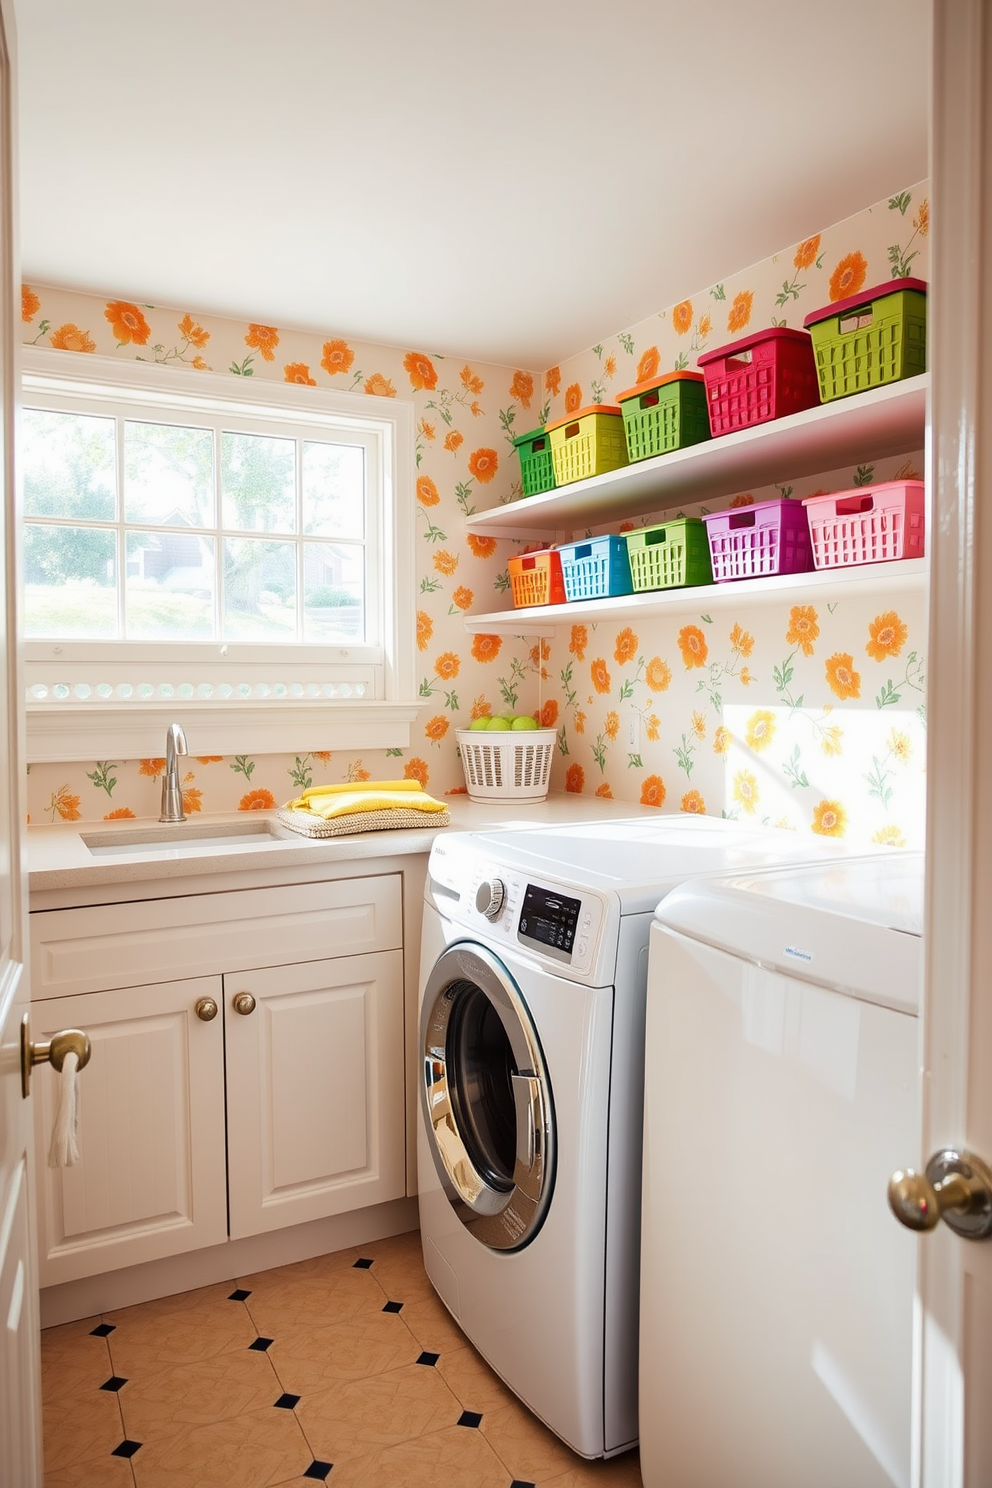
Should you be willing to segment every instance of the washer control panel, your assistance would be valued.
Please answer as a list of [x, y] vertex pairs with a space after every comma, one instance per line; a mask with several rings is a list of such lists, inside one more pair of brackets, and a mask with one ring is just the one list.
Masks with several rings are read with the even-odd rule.
[[524, 876], [506, 863], [483, 859], [457, 839], [433, 845], [427, 893], [446, 917], [461, 926], [481, 932], [497, 944], [514, 946], [583, 980], [593, 979], [601, 949], [603, 927], [611, 911], [605, 896], [596, 891]]

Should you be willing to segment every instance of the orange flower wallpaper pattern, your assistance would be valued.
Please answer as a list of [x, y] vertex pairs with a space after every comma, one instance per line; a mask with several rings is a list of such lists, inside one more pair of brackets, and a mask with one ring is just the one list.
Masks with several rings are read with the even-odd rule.
[[[724, 340], [777, 322], [797, 327], [807, 311], [897, 272], [927, 278], [929, 195], [923, 182], [669, 307], [547, 371], [487, 366], [408, 347], [390, 348], [208, 315], [25, 284], [22, 293], [23, 339], [70, 355], [113, 356], [300, 383], [380, 397], [412, 397], [417, 420], [418, 604], [416, 631], [423, 707], [407, 750], [194, 759], [183, 783], [189, 811], [261, 810], [263, 801], [283, 802], [310, 784], [397, 776], [418, 780], [437, 795], [464, 791], [453, 730], [499, 710], [532, 711], [559, 733], [552, 785], [579, 795], [646, 803], [661, 810], [734, 816], [884, 848], [923, 842], [926, 707], [923, 597], [919, 591], [887, 592], [883, 572], [864, 596], [835, 599], [824, 589], [793, 599], [682, 611], [621, 624], [608, 619], [561, 625], [543, 641], [466, 630], [472, 612], [507, 608], [506, 560], [521, 544], [463, 530], [466, 514], [520, 497], [519, 468], [511, 437], [669, 369], [694, 368], [697, 356]], [[156, 816], [163, 760], [37, 764], [29, 775], [29, 806], [34, 822]], [[727, 493], [711, 510], [902, 477], [923, 467], [920, 451], [872, 462], [769, 488]], [[622, 526], [644, 525], [658, 514], [647, 512]]]

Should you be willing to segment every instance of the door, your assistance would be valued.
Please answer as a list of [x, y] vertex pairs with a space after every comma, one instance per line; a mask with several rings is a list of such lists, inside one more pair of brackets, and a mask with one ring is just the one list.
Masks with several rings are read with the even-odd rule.
[[39, 1340], [33, 1224], [33, 1179], [31, 1100], [22, 1098], [20, 1075], [20, 1024], [29, 996], [25, 956], [25, 901], [21, 859], [24, 811], [21, 737], [18, 731], [20, 683], [17, 655], [17, 558], [13, 439], [18, 319], [13, 306], [18, 276], [13, 208], [14, 29], [11, 0], [0, 0], [0, 353], [0, 459], [3, 489], [0, 529], [4, 558], [0, 576], [0, 610], [4, 640], [0, 650], [0, 849], [0, 1331], [0, 1481], [32, 1488], [41, 1481]]
[[392, 950], [225, 975], [229, 1197], [231, 1238], [239, 1238], [396, 1199], [405, 1194], [405, 1163], [402, 950]]
[[86, 1029], [94, 1052], [81, 1080], [83, 1120], [80, 1160], [74, 1167], [52, 1170], [43, 1162], [54, 1113], [55, 1082], [47, 1071], [36, 1082], [40, 1285], [50, 1286], [227, 1241], [224, 1123], [224, 1046], [221, 977], [213, 976], [35, 1001], [32, 1007], [32, 1032], [37, 1040], [67, 1025]]
[[461, 943], [447, 949], [436, 962], [424, 989], [421, 1025], [421, 1097], [428, 1145], [444, 1191], [460, 1220], [481, 1243], [494, 1250], [519, 1250], [536, 1236], [549, 1206], [554, 1175], [555, 1137], [551, 1089], [536, 1030], [524, 1000], [505, 966], [481, 945]]
[[[921, 1149], [904, 1160], [918, 1169], [939, 1149], [965, 1147], [992, 1162], [992, 1084], [987, 1075], [992, 1036], [992, 782], [989, 764], [992, 735], [992, 307], [988, 280], [992, 249], [992, 11], [983, 0], [935, 0], [932, 151], [933, 279], [930, 298], [932, 403], [931, 642], [929, 693], [928, 880]], [[992, 1473], [992, 1240], [965, 1240], [943, 1224], [921, 1238], [921, 1426], [917, 1445], [923, 1488], [988, 1488]]]

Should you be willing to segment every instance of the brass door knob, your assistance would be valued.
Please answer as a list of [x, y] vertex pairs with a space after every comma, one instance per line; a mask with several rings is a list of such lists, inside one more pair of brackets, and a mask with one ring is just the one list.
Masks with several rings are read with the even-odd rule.
[[218, 1014], [218, 1004], [212, 997], [201, 997], [195, 1004], [195, 1011], [196, 1015], [201, 1021], [208, 1022], [213, 1020]]
[[896, 1170], [888, 1184], [888, 1200], [895, 1217], [908, 1228], [921, 1232], [933, 1230], [942, 1218], [956, 1234], [969, 1239], [984, 1239], [992, 1235], [992, 1171], [983, 1160], [970, 1152], [942, 1149], [931, 1158], [923, 1175], [911, 1170]]
[[235, 995], [232, 1001], [232, 1006], [237, 1013], [243, 1016], [249, 1016], [254, 1010], [256, 1005], [256, 1001], [253, 995], [247, 992], [242, 992]]
[[85, 1032], [75, 1029], [63, 1030], [53, 1035], [49, 1041], [35, 1043], [30, 1039], [29, 1015], [26, 1011], [22, 1016], [20, 1045], [22, 1094], [26, 1099], [30, 1091], [30, 1077], [32, 1069], [39, 1064], [49, 1061], [57, 1071], [61, 1071], [67, 1054], [72, 1051], [77, 1057], [77, 1069], [82, 1070], [90, 1061], [92, 1050], [90, 1039]]

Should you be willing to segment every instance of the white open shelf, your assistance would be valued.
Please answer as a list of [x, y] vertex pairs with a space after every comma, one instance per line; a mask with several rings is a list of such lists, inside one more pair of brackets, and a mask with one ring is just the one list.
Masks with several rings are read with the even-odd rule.
[[771, 603], [785, 599], [800, 603], [831, 602], [841, 597], [883, 591], [886, 596], [925, 588], [928, 560], [921, 558], [859, 566], [635, 594], [614, 598], [580, 601], [554, 606], [537, 606], [465, 616], [466, 629], [473, 633], [550, 637], [559, 626], [580, 622], [629, 619], [635, 623], [661, 615], [697, 614], [725, 607]]
[[579, 528], [721, 497], [753, 487], [781, 484], [853, 463], [863, 463], [924, 447], [929, 377], [925, 374], [620, 468], [606, 474], [474, 514], [465, 522], [469, 532], [503, 538], [548, 539]]

